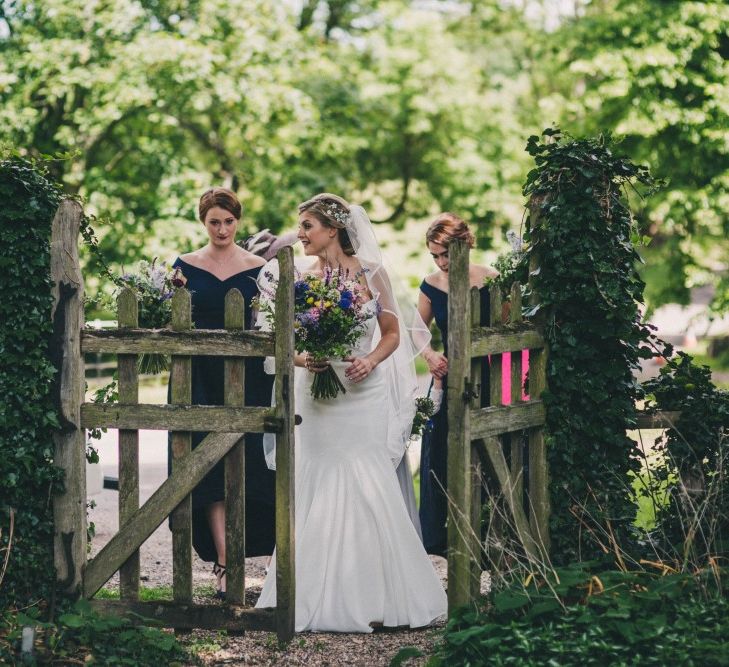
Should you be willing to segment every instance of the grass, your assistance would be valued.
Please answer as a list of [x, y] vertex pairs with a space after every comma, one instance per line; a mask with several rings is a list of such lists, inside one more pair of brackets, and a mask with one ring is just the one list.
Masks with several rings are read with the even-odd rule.
[[[139, 601], [173, 600], [173, 594], [172, 587], [168, 585], [151, 587], [140, 586], [139, 597]], [[102, 588], [94, 596], [95, 599], [105, 599], [114, 600], [120, 598], [120, 593], [118, 588]], [[209, 591], [195, 590], [201, 594], [207, 593]]]

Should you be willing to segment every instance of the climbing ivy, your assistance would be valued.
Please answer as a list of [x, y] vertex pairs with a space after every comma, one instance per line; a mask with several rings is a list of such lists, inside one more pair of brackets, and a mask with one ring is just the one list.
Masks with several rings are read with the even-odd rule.
[[641, 325], [638, 306], [642, 302], [644, 285], [637, 273], [636, 228], [625, 194], [626, 185], [639, 185], [651, 192], [657, 185], [646, 168], [613, 153], [613, 141], [609, 135], [579, 140], [563, 136], [559, 130], [544, 130], [544, 141], [532, 135], [526, 147], [537, 166], [529, 173], [523, 191], [531, 203], [525, 236], [532, 268], [530, 277], [542, 303], [537, 314], [543, 323], [549, 350], [547, 371], [548, 389], [544, 394], [550, 477], [551, 518], [550, 523], [554, 559], [560, 563], [599, 555], [596, 536], [606, 543], [610, 534], [625, 546], [636, 513], [627, 473], [640, 470], [634, 443], [625, 432], [635, 426], [635, 402], [641, 393], [633, 375], [641, 358], [654, 354], [645, 344], [650, 331]]
[[55, 370], [48, 355], [51, 332], [50, 232], [52, 219], [61, 199], [60, 188], [47, 177], [46, 163], [30, 161], [7, 154], [0, 161], [0, 244], [0, 350], [2, 361], [0, 367], [0, 523], [0, 569], [7, 556], [8, 562], [0, 588], [0, 608], [20, 606], [49, 596], [54, 581], [52, 497], [62, 481], [60, 471], [53, 464], [53, 429], [58, 426], [56, 410], [50, 396]]

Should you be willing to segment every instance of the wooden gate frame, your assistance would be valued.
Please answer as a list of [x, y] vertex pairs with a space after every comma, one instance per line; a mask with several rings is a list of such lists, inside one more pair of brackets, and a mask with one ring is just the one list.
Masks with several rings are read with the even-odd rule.
[[[514, 529], [526, 554], [533, 558], [547, 559], [549, 550], [549, 513], [548, 474], [544, 434], [545, 412], [540, 396], [546, 387], [546, 348], [544, 339], [537, 325], [521, 321], [521, 287], [517, 282], [511, 290], [510, 324], [503, 324], [500, 288], [495, 287], [490, 290], [491, 303], [490, 327], [481, 327], [479, 289], [469, 287], [469, 248], [464, 241], [453, 241], [449, 246], [448, 348], [449, 352], [448, 391], [448, 421], [449, 427], [447, 473], [449, 502], [448, 525], [448, 612], [474, 601], [479, 591], [481, 568], [481, 503], [482, 467], [496, 481], [512, 520]], [[501, 405], [502, 352], [511, 352], [511, 405]], [[479, 403], [481, 368], [486, 356], [490, 356], [490, 406], [482, 409]], [[528, 518], [523, 505], [523, 477], [522, 435], [524, 429], [529, 433]], [[521, 352], [524, 348], [530, 350], [528, 400], [523, 402], [521, 391]], [[507, 464], [501, 438], [510, 433], [511, 465]], [[532, 303], [537, 297], [532, 289]]]
[[[276, 298], [275, 333], [243, 330], [243, 297], [237, 289], [226, 295], [225, 330], [192, 330], [190, 293], [180, 288], [173, 298], [172, 330], [137, 329], [137, 300], [129, 289], [119, 296], [119, 330], [90, 331], [83, 328], [83, 282], [78, 259], [78, 238], [83, 212], [78, 202], [63, 201], [53, 221], [51, 245], [54, 339], [60, 347], [58, 394], [61, 427], [55, 437], [55, 463], [65, 471], [65, 490], [54, 498], [54, 560], [60, 592], [91, 598], [118, 569], [120, 573], [120, 600], [91, 600], [94, 607], [105, 613], [121, 614], [132, 612], [177, 629], [208, 628], [235, 631], [250, 629], [275, 631], [283, 642], [293, 637], [295, 613], [294, 486], [294, 402], [293, 255], [289, 246], [279, 251], [280, 277]], [[276, 529], [277, 605], [275, 609], [244, 608], [244, 499], [245, 433], [276, 432]], [[192, 603], [191, 491], [222, 457], [225, 461], [226, 497], [227, 603], [200, 605]], [[86, 489], [85, 472], [86, 428], [119, 428], [119, 531], [92, 560], [86, 561]], [[139, 601], [139, 547], [170, 514], [173, 534], [173, 601]], [[139, 428], [172, 430], [173, 473], [140, 508], [139, 504], [138, 432]], [[138, 405], [137, 355], [150, 352], [172, 354], [172, 405]], [[93, 352], [118, 353], [119, 404], [85, 403], [84, 353]], [[201, 354], [225, 357], [225, 406], [191, 406], [191, 355]], [[244, 407], [244, 358], [250, 356], [276, 356], [275, 407]], [[191, 452], [191, 430], [210, 432], [203, 442]]]

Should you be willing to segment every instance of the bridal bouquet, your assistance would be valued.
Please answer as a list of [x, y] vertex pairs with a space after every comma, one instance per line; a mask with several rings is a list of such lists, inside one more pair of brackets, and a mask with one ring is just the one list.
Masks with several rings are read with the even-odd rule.
[[[307, 274], [294, 282], [294, 314], [295, 348], [298, 353], [308, 352], [312, 361], [320, 361], [332, 358], [342, 358], [348, 356], [365, 331], [365, 322], [374, 315], [363, 308], [368, 299], [364, 288], [355, 276], [350, 280], [348, 271], [327, 268], [322, 278]], [[325, 371], [315, 374], [311, 388], [313, 399], [327, 399], [336, 397], [340, 391], [346, 394], [346, 390], [333, 368], [329, 366]], [[274, 320], [272, 300], [259, 300], [259, 307], [272, 325]], [[275, 278], [268, 273], [267, 278], [275, 285]]]
[[[173, 269], [163, 262], [157, 263], [156, 257], [152, 262], [140, 261], [138, 273], [126, 273], [119, 279], [119, 287], [130, 287], [136, 295], [139, 303], [139, 326], [143, 328], [165, 328], [171, 320], [171, 300], [176, 288], [183, 286], [186, 281], [179, 268]], [[166, 355], [154, 353], [146, 353], [139, 356], [138, 365], [139, 372], [145, 374], [156, 374], [169, 369], [169, 361]]]

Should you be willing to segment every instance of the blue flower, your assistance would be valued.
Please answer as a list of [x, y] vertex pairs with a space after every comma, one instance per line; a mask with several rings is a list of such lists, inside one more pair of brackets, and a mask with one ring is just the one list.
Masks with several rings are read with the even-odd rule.
[[345, 289], [341, 292], [339, 304], [342, 309], [348, 309], [351, 307], [353, 299], [353, 295], [350, 291]]
[[310, 289], [308, 285], [305, 281], [300, 280], [294, 282], [294, 294], [296, 303], [304, 303], [306, 296]]

